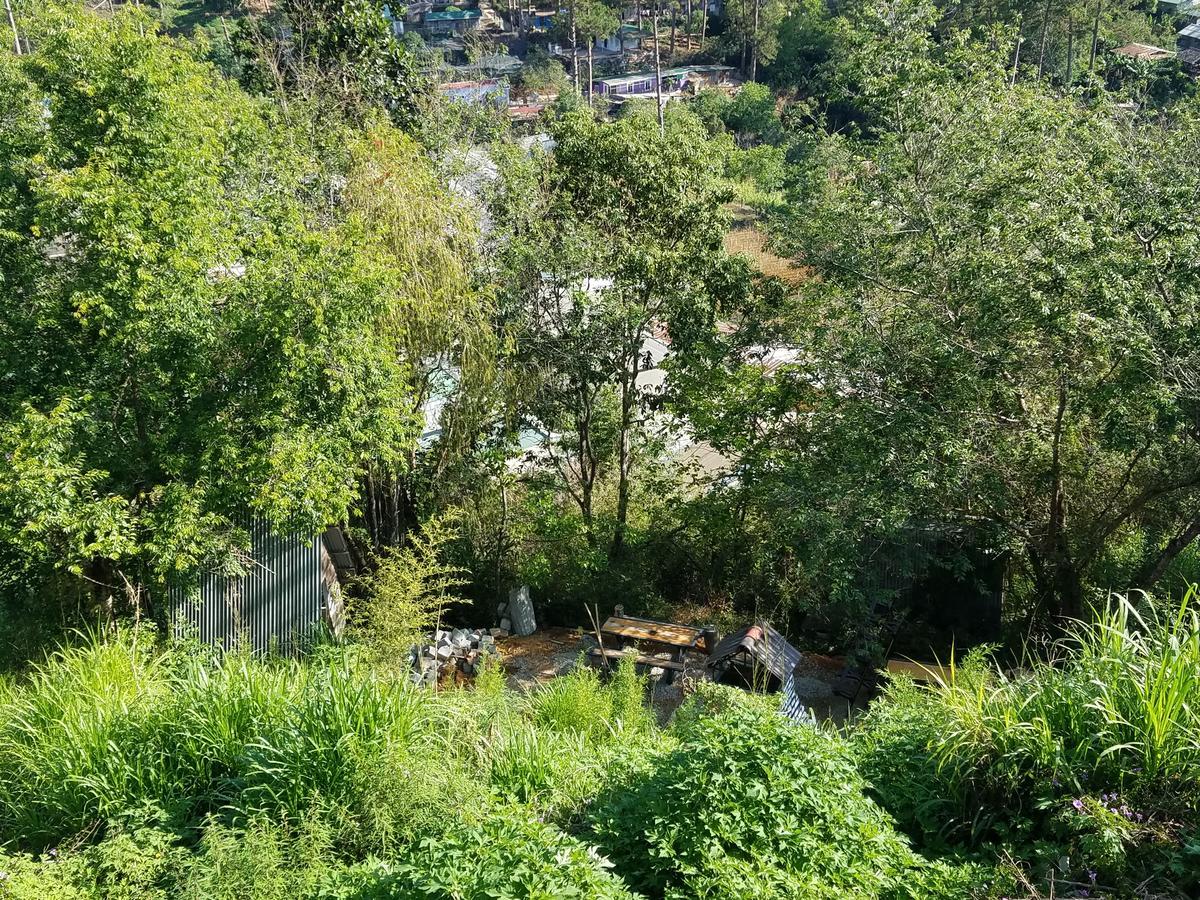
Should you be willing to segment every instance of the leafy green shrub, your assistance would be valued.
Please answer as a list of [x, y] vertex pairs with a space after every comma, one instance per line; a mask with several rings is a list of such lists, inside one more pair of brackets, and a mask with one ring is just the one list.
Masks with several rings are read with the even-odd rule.
[[516, 809], [450, 833], [443, 840], [422, 842], [394, 862], [362, 865], [348, 876], [339, 876], [321, 895], [329, 900], [546, 900], [569, 897], [592, 900], [632, 900], [633, 896], [610, 870], [611, 864], [593, 849]]
[[878, 896], [897, 889], [914, 858], [883, 812], [863, 794], [864, 785], [839, 739], [808, 727], [794, 725], [776, 713], [736, 702], [718, 716], [694, 718], [682, 725], [679, 748], [658, 758], [651, 772], [599, 799], [590, 817], [598, 843], [610, 854], [632, 886], [655, 897], [813, 897]]
[[310, 815], [295, 831], [262, 819], [254, 820], [243, 829], [213, 823], [206, 829], [198, 851], [181, 873], [172, 895], [180, 900], [293, 900], [314, 896], [334, 871], [344, 868], [333, 860], [334, 835], [320, 816]]
[[443, 611], [449, 605], [467, 602], [455, 592], [466, 583], [462, 571], [444, 560], [447, 545], [458, 536], [450, 522], [443, 518], [435, 518], [428, 521], [408, 545], [384, 553], [377, 559], [374, 571], [363, 582], [367, 595], [366, 599], [352, 604], [349, 609], [352, 637], [367, 648], [377, 665], [394, 666], [399, 661], [407, 661], [409, 650], [421, 637], [439, 624]]

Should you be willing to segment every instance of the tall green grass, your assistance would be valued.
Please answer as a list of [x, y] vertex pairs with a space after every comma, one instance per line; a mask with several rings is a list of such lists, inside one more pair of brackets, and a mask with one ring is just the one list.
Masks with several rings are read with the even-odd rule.
[[482, 813], [494, 802], [526, 802], [544, 815], [574, 815], [623, 746], [656, 739], [644, 701], [645, 684], [628, 663], [606, 684], [584, 667], [528, 697], [509, 693], [497, 668], [486, 671], [479, 691], [432, 693], [390, 677], [353, 648], [326, 648], [303, 662], [156, 645], [150, 633], [129, 631], [107, 638], [96, 637], [55, 653], [21, 679], [0, 681], [0, 842], [37, 849], [147, 808], [158, 809], [178, 828], [199, 828], [213, 817], [235, 824], [266, 820], [293, 827], [316, 812], [339, 829], [339, 840], [352, 851], [381, 852], [447, 827], [444, 806]]
[[1047, 656], [1030, 657], [1022, 667], [1009, 672], [991, 663], [984, 653], [972, 653], [942, 681], [926, 688], [899, 679], [857, 725], [851, 739], [873, 794], [920, 844], [944, 849], [1000, 843], [1034, 870], [1091, 881], [1106, 878], [1122, 892], [1141, 882], [1164, 881], [1177, 894], [1192, 896], [1200, 889], [1200, 618], [1195, 587], [1168, 613], [1157, 613], [1149, 598], [1114, 596], [1092, 621], [1077, 623]]
[[128, 633], [57, 652], [22, 681], [0, 685], [0, 764], [5, 788], [0, 794], [0, 835], [31, 845], [52, 841], [146, 804], [155, 804], [184, 820], [197, 820], [209, 813], [299, 819], [314, 801], [354, 808], [362, 802], [364, 788], [358, 774], [365, 761], [405, 748], [417, 727], [421, 704], [415, 693], [380, 680], [348, 654], [337, 654], [305, 664], [288, 661], [261, 661], [236, 653], [215, 661], [191, 654], [161, 652], [145, 634]]
[[1078, 792], [1102, 783], [1109, 788], [1139, 788], [1156, 796], [1160, 802], [1195, 803], [1200, 772], [1200, 624], [1195, 587], [1187, 593], [1172, 616], [1164, 617], [1126, 597], [1114, 596], [1094, 621], [1077, 624], [1060, 644], [1055, 659], [1034, 661], [1013, 675], [995, 668], [958, 672], [934, 690], [931, 699], [948, 713], [935, 747], [938, 762], [965, 777], [986, 778], [1002, 789], [1027, 786], [1032, 779], [1065, 785]]

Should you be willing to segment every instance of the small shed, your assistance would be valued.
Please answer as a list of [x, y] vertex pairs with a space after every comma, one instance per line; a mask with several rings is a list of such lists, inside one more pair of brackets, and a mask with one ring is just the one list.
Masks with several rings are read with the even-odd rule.
[[752, 625], [727, 635], [719, 642], [706, 663], [717, 680], [756, 689], [779, 690], [800, 660], [800, 653], [777, 631], [764, 621], [760, 620]]
[[[343, 600], [334, 555], [329, 552], [323, 535], [311, 533], [276, 533], [266, 522], [256, 519], [249, 523], [250, 546], [240, 574], [218, 571], [203, 572], [196, 583], [174, 585], [169, 592], [169, 615], [173, 633], [179, 638], [195, 638], [228, 650], [241, 646], [257, 654], [276, 652], [292, 656], [298, 655], [316, 631], [340, 635], [344, 618]], [[341, 541], [340, 530], [331, 529]]]

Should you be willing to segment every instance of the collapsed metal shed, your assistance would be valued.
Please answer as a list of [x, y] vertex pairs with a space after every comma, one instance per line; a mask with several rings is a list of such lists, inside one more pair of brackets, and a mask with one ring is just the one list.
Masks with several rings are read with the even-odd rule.
[[256, 519], [249, 524], [250, 550], [241, 575], [213, 571], [202, 573], [197, 583], [172, 587], [170, 594], [170, 616], [173, 633], [180, 638], [194, 638], [228, 650], [238, 646], [258, 654], [276, 652], [295, 657], [321, 628], [338, 636], [343, 626], [342, 596], [335, 567], [321, 535], [298, 533], [276, 534], [267, 523]]
[[761, 684], [760, 677], [766, 673], [775, 680], [764, 686], [777, 687], [783, 683], [795, 668], [800, 659], [800, 653], [777, 631], [764, 621], [759, 621], [752, 625], [727, 635], [719, 642], [707, 662], [707, 666], [720, 678], [735, 673], [751, 687]]

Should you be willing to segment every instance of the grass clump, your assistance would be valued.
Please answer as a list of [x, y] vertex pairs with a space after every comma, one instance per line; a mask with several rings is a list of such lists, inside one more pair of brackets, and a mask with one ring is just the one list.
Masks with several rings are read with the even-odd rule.
[[1093, 622], [1076, 626], [1050, 659], [1035, 659], [1011, 674], [976, 654], [946, 681], [924, 689], [903, 681], [895, 683], [855, 731], [853, 743], [872, 792], [921, 845], [937, 850], [958, 847], [1005, 850], [1043, 878], [1053, 875], [1118, 894], [1146, 881], [1161, 882], [1182, 897], [1200, 892], [1200, 844], [1195, 837], [1200, 818], [1200, 626], [1193, 589], [1170, 615], [1160, 616], [1124, 597], [1115, 597]]

